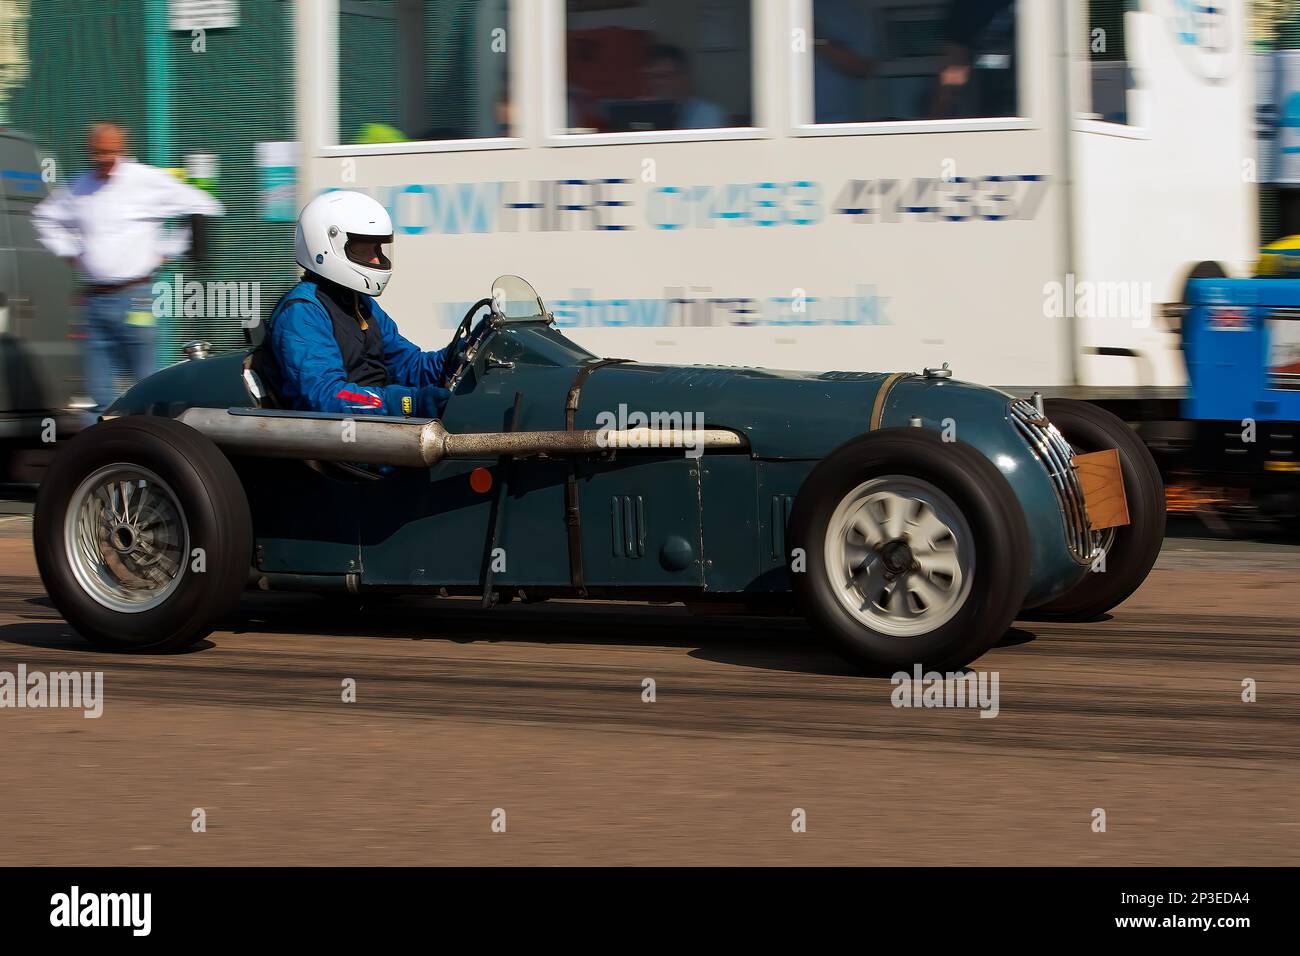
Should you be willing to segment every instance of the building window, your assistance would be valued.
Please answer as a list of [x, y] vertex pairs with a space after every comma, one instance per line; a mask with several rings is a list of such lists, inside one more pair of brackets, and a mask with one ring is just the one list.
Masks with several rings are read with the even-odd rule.
[[338, 144], [353, 145], [488, 138], [512, 135], [508, 64], [508, 0], [338, 0]]
[[824, 124], [1011, 117], [1018, 115], [1017, 76], [1017, 0], [949, 0], [945, 2], [907, 2], [903, 0], [813, 0], [813, 87], [814, 123]]
[[566, 0], [566, 125], [568, 133], [605, 133], [752, 127], [751, 0]]
[[1089, 0], [1089, 31], [1088, 38], [1091, 108], [1086, 118], [1120, 124], [1128, 124], [1130, 120], [1129, 93], [1135, 89], [1134, 73], [1127, 55], [1125, 16], [1128, 11], [1135, 9], [1135, 0]]

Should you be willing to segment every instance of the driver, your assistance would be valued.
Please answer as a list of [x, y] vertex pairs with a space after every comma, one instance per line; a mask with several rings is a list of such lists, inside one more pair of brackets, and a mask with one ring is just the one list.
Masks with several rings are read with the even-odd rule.
[[356, 191], [331, 191], [316, 198], [303, 209], [296, 228], [295, 259], [306, 271], [301, 281], [279, 301], [271, 315], [270, 344], [278, 366], [280, 395], [289, 408], [306, 411], [440, 418], [450, 394], [442, 385], [446, 349], [425, 352], [400, 335], [396, 324], [376, 303], [391, 277], [391, 263], [383, 248], [393, 240], [391, 219], [381, 203]]

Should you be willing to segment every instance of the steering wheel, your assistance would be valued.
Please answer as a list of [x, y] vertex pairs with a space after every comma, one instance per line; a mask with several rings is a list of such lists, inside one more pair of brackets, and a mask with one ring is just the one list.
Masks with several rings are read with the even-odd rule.
[[476, 314], [483, 308], [492, 305], [492, 299], [484, 298], [475, 303], [468, 311], [456, 329], [446, 349], [441, 386], [452, 389], [462, 373], [477, 339], [482, 335], [470, 332]]

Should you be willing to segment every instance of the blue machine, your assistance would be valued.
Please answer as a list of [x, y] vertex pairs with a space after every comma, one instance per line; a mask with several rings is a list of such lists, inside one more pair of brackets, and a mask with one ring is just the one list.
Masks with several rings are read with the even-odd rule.
[[1188, 311], [1183, 321], [1183, 342], [1189, 377], [1189, 394], [1183, 405], [1183, 418], [1199, 423], [1195, 457], [1197, 471], [1247, 478], [1250, 485], [1295, 499], [1295, 475], [1300, 472], [1300, 290], [1300, 279], [1248, 278], [1250, 279], [1192, 279], [1187, 286]]
[[1184, 347], [1189, 376], [1189, 396], [1184, 404], [1184, 417], [1194, 420], [1300, 421], [1300, 279], [1194, 279], [1188, 283], [1189, 310], [1184, 320]]

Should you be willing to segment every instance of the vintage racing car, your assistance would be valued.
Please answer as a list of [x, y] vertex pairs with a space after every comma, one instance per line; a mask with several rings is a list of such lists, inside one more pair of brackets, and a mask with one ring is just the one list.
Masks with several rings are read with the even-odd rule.
[[966, 665], [998, 641], [1022, 610], [1077, 619], [1096, 618], [1141, 585], [1159, 552], [1166, 517], [1160, 477], [1146, 448], [1121, 420], [1087, 403], [1014, 397], [953, 379], [946, 367], [918, 373], [798, 372], [707, 366], [671, 367], [595, 357], [562, 333], [529, 283], [503, 276], [457, 327], [446, 367], [451, 399], [441, 420], [307, 413], [277, 409], [274, 360], [267, 345], [209, 358], [201, 342], [188, 349], [191, 358], [144, 379], [57, 454], [39, 490], [33, 534], [40, 573], [54, 604], [76, 630], [94, 644], [122, 650], [175, 651], [201, 638], [235, 607], [244, 588], [348, 593], [393, 592], [478, 596], [486, 606], [505, 599], [587, 598], [734, 603], [737, 611], [792, 603], [844, 655], [869, 671]]

